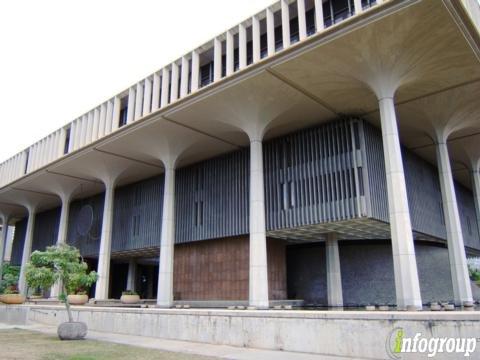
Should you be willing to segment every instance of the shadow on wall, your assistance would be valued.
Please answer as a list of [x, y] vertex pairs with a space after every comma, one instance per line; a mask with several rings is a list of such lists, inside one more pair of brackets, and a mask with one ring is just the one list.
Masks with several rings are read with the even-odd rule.
[[[339, 241], [339, 247], [342, 277], [342, 283], [343, 297], [345, 306], [362, 306], [368, 304], [396, 304], [392, 255], [390, 241], [380, 241]], [[288, 299], [304, 299], [306, 304], [322, 306], [327, 304], [326, 264], [324, 243], [313, 243], [302, 245], [287, 246], [287, 267]], [[424, 303], [435, 301], [448, 301], [453, 300], [453, 294], [448, 256], [448, 252], [445, 247], [428, 243], [417, 242], [415, 245], [422, 298]]]

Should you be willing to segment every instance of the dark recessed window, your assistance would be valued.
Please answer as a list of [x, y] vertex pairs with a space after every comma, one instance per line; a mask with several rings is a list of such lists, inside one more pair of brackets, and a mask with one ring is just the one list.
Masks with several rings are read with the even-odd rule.
[[128, 106], [126, 106], [120, 110], [120, 113], [119, 122], [118, 126], [121, 127], [127, 124], [127, 118], [128, 110]]
[[27, 150], [25, 150], [26, 157], [24, 170], [24, 174], [26, 174], [28, 169], [29, 157], [29, 155], [30, 153], [28, 148]]
[[67, 154], [69, 151], [70, 142], [71, 132], [71, 128], [67, 128], [66, 131], [65, 141], [64, 145], [64, 149], [63, 154]]

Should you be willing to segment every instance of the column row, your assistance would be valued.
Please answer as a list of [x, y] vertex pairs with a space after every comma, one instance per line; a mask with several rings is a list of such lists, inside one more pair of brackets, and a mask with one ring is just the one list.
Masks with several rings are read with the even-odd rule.
[[[392, 249], [397, 305], [399, 309], [419, 309], [422, 305], [411, 222], [410, 217], [403, 164], [393, 98], [384, 98], [379, 100], [386, 172]], [[250, 244], [249, 304], [258, 308], [267, 308], [269, 304], [265, 216], [262, 139], [252, 139], [250, 146]], [[466, 262], [466, 257], [448, 150], [445, 142], [439, 141], [437, 145], [438, 164], [447, 233], [447, 239], [455, 304], [460, 305], [473, 301]], [[173, 303], [173, 269], [175, 234], [175, 160], [165, 163], [165, 179], [160, 248], [158, 293], [157, 304], [163, 307], [170, 307]], [[112, 220], [114, 206], [115, 178], [104, 181], [106, 190], [98, 266], [99, 279], [96, 285], [96, 299], [107, 299], [111, 248]], [[341, 272], [337, 238], [332, 234], [326, 238], [326, 257], [328, 298], [330, 306], [343, 306], [341, 279]], [[20, 280], [20, 289], [25, 292], [24, 267], [30, 255], [35, 217], [35, 207], [30, 206]], [[67, 228], [70, 196], [63, 196], [59, 231], [57, 244], [65, 243]], [[473, 177], [476, 212], [480, 214], [480, 176], [479, 169], [474, 169]]]

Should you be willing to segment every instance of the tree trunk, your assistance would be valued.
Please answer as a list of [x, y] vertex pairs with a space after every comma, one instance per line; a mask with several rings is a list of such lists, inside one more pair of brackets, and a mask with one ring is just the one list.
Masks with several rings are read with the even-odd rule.
[[65, 296], [65, 305], [67, 310], [69, 321], [69, 322], [73, 322], [73, 317], [71, 312], [70, 305], [68, 300], [68, 296], [65, 285], [63, 288]]

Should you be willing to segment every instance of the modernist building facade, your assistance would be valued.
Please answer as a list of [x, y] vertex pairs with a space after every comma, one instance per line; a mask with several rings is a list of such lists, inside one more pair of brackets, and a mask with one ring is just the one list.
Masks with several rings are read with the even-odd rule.
[[[63, 242], [76, 246], [100, 278], [90, 295], [98, 300], [118, 298], [124, 289], [133, 289], [165, 308], [177, 301], [246, 301], [254, 307], [267, 308], [272, 300], [303, 300], [307, 304], [336, 306], [374, 303], [394, 304], [400, 308], [417, 308], [430, 301], [455, 301], [458, 305], [473, 300], [466, 262], [467, 257], [480, 254], [480, 39], [480, 6], [476, 1], [398, 0], [385, 1], [355, 0], [281, 0], [127, 89], [0, 165], [0, 209], [4, 224], [16, 225], [10, 262], [22, 266], [20, 289], [27, 292], [23, 269], [32, 251]], [[58, 295], [57, 289], [51, 289], [52, 298]]]

